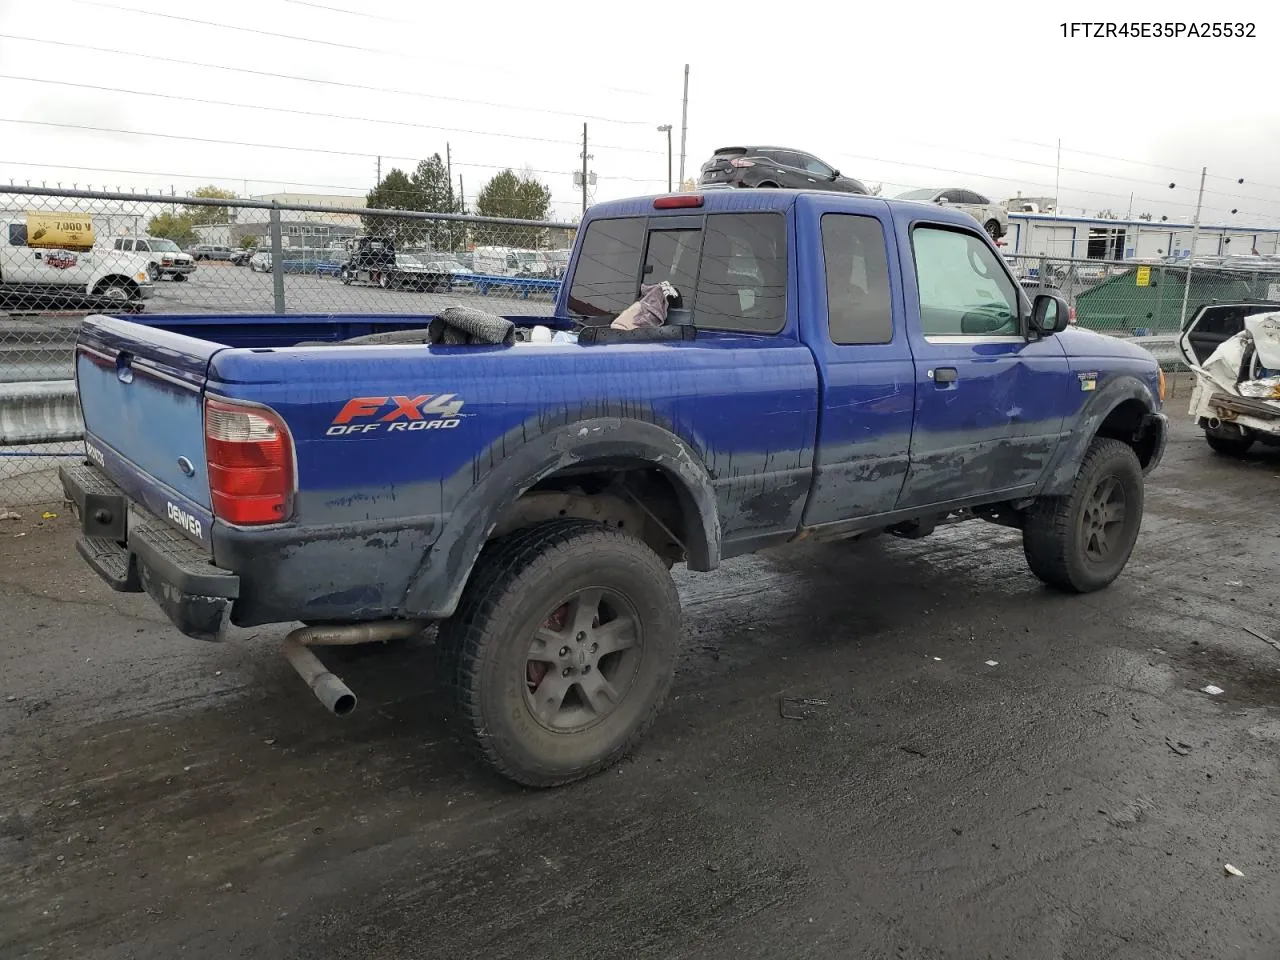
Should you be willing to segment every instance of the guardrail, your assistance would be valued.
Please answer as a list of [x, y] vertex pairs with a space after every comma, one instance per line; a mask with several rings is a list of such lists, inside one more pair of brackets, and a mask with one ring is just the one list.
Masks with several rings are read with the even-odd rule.
[[79, 440], [83, 437], [83, 428], [74, 380], [0, 383], [0, 447], [26, 446]]

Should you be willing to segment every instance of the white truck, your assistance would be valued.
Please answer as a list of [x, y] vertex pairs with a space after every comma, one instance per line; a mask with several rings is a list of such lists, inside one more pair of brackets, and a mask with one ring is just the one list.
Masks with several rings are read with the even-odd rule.
[[134, 253], [94, 248], [91, 218], [52, 214], [0, 221], [0, 309], [52, 306], [70, 301], [96, 300], [104, 306], [139, 311], [155, 292], [147, 258]]
[[194, 258], [181, 250], [173, 240], [147, 236], [134, 238], [116, 237], [112, 246], [115, 251], [134, 253], [147, 258], [152, 279], [167, 277], [176, 282], [184, 281], [196, 268]]

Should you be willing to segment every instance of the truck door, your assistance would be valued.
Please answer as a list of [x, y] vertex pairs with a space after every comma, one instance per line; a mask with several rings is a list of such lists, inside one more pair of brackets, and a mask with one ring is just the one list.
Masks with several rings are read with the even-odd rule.
[[1030, 339], [1024, 334], [1023, 297], [987, 238], [966, 227], [948, 223], [912, 222], [904, 212], [897, 226], [916, 384], [914, 425], [910, 449], [910, 468], [897, 507], [936, 506], [997, 493], [1014, 495], [1034, 488], [1062, 436], [1067, 374], [1066, 357], [1058, 338]]
[[894, 510], [908, 471], [916, 381], [903, 310], [902, 290], [889, 271], [892, 229], [873, 213], [854, 212], [869, 204], [852, 200], [848, 212], [825, 212], [816, 224], [819, 236], [810, 235], [808, 249], [822, 249], [822, 262], [809, 265], [804, 287], [823, 294], [812, 314], [822, 319], [812, 327], [810, 345], [817, 357], [822, 394], [813, 483], [803, 522], [806, 527], [864, 518]]
[[27, 224], [20, 222], [9, 222], [3, 250], [3, 261], [0, 265], [0, 277], [7, 284], [33, 284], [41, 282], [41, 271], [43, 267], [40, 256], [41, 251], [30, 248], [27, 244]]

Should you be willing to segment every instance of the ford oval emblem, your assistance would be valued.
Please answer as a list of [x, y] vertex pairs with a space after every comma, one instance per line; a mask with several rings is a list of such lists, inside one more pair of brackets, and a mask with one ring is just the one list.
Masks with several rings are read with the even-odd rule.
[[187, 458], [184, 456], [179, 458], [177, 462], [180, 469], [185, 476], [190, 477], [195, 476], [195, 469], [193, 463]]

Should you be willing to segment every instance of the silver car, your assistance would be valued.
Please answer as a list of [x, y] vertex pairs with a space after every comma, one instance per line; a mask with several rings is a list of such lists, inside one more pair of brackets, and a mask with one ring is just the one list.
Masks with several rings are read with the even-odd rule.
[[992, 238], [995, 242], [1007, 234], [1009, 229], [1008, 214], [1003, 206], [992, 202], [985, 196], [964, 188], [926, 188], [909, 191], [899, 195], [897, 199], [955, 207], [973, 216]]

